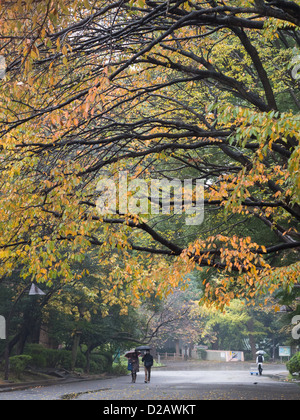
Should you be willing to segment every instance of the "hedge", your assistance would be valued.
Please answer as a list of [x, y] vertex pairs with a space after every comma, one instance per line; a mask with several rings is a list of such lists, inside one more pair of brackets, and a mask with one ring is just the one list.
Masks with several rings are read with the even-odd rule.
[[[67, 370], [71, 370], [72, 362], [72, 352], [64, 349], [58, 350], [52, 349], [48, 349], [38, 344], [31, 344], [26, 346], [24, 353], [31, 356], [32, 360], [31, 364], [36, 367], [41, 368], [62, 368]], [[85, 367], [85, 356], [80, 353], [78, 353], [76, 364], [76, 367], [83, 368]]]
[[295, 354], [286, 365], [288, 370], [289, 370], [290, 374], [292, 374], [297, 373], [295, 374], [300, 374], [300, 352], [299, 352]]
[[[71, 370], [72, 360], [72, 352], [64, 349], [58, 350], [52, 349], [48, 349], [38, 344], [30, 344], [26, 346], [24, 354], [31, 356], [31, 363], [34, 367], [41, 368], [62, 368], [67, 370]], [[102, 354], [92, 354], [90, 358], [90, 373], [97, 373], [110, 372], [112, 368], [112, 355], [104, 353]], [[85, 369], [87, 364], [85, 355], [78, 351], [76, 363], [76, 368]]]
[[20, 379], [21, 374], [24, 372], [28, 365], [31, 361], [32, 360], [31, 356], [27, 355], [20, 355], [16, 356], [10, 357], [10, 367], [13, 372], [17, 375], [18, 379]]

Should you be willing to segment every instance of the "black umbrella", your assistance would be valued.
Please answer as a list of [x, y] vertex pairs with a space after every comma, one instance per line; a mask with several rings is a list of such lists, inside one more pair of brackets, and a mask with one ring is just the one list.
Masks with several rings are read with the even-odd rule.
[[151, 350], [151, 347], [147, 346], [140, 346], [135, 349], [137, 351], [144, 351]]

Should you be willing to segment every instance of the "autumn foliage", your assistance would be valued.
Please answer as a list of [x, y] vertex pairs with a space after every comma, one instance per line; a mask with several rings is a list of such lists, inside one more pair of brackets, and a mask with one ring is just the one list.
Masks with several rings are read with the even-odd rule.
[[[300, 48], [300, 1], [262, 1], [104, 0], [88, 1], [17, 0], [1, 2], [0, 17], [1, 26], [0, 51], [7, 63], [6, 76], [0, 83], [0, 169], [1, 183], [0, 206], [0, 277], [6, 276], [18, 268], [23, 277], [49, 284], [83, 278], [87, 269], [74, 273], [71, 265], [91, 250], [96, 250], [100, 264], [111, 262], [112, 271], [105, 281], [105, 304], [138, 305], [144, 297], [153, 293], [163, 296], [179, 285], [185, 286], [192, 271], [200, 269], [204, 301], [222, 306], [237, 297], [249, 299], [282, 288], [290, 291], [299, 283], [300, 159], [300, 90], [292, 63]], [[205, 187], [205, 223], [193, 228], [184, 226], [184, 215], [172, 217], [124, 214], [101, 216], [95, 206], [99, 181], [109, 176], [115, 180], [120, 170], [130, 171], [131, 178], [184, 178], [203, 179]]]

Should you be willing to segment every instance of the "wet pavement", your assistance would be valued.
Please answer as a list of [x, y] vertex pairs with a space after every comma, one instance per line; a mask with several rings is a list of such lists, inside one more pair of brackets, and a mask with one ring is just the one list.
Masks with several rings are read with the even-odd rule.
[[138, 374], [137, 382], [132, 385], [130, 376], [98, 380], [80, 381], [65, 383], [59, 383], [48, 387], [39, 386], [24, 390], [8, 392], [0, 392], [0, 400], [95, 400], [102, 401], [133, 400], [139, 401], [170, 400], [184, 401], [191, 400], [300, 400], [300, 384], [286, 382], [287, 374], [285, 365], [265, 364], [263, 376], [251, 376], [250, 371], [252, 364], [239, 362], [233, 363], [182, 362], [176, 363], [169, 363], [165, 367], [152, 370], [152, 376], [151, 383], [144, 384], [144, 375], [142, 371]]

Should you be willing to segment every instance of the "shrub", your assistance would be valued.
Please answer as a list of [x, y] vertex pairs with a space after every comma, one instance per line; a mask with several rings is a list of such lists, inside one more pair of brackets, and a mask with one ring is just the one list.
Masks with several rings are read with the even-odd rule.
[[106, 371], [107, 369], [107, 363], [106, 359], [103, 355], [97, 354], [93, 354], [91, 355], [90, 366], [90, 373], [102, 373]]
[[32, 360], [31, 362], [34, 366], [38, 367], [43, 368], [47, 367], [47, 349], [42, 346], [38, 344], [27, 344], [25, 348], [25, 354], [31, 356]]
[[290, 374], [291, 374], [295, 373], [300, 374], [300, 352], [299, 352], [295, 354], [286, 365], [288, 370], [289, 370]]
[[26, 355], [20, 355], [18, 356], [14, 356], [10, 358], [10, 367], [13, 372], [17, 375], [18, 379], [20, 379], [20, 377], [25, 370], [32, 359], [30, 356]]
[[112, 373], [119, 376], [126, 376], [128, 373], [127, 363], [125, 367], [121, 362], [119, 362], [114, 364], [113, 363]]
[[[48, 349], [38, 344], [28, 344], [25, 349], [25, 354], [32, 356], [32, 363], [35, 367], [40, 368], [62, 368], [67, 370], [71, 370], [72, 362], [72, 352], [64, 349], [60, 350], [52, 349]], [[76, 366], [80, 368], [84, 368], [86, 363], [85, 356], [79, 352], [77, 356], [77, 361]]]
[[76, 363], [76, 367], [80, 369], [85, 369], [86, 365], [86, 357], [83, 353], [79, 351], [77, 354]]

